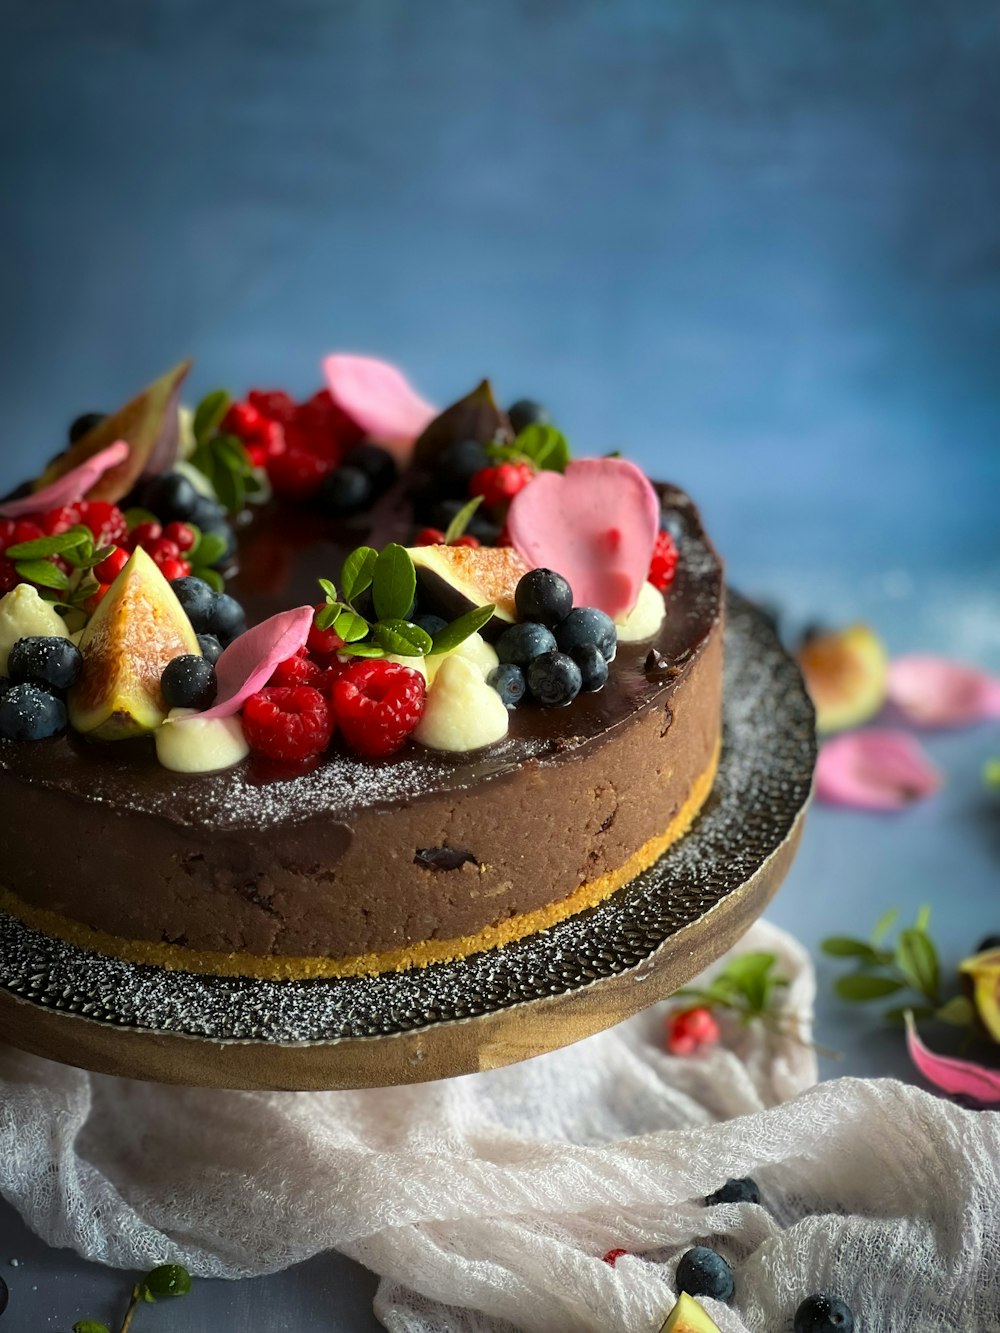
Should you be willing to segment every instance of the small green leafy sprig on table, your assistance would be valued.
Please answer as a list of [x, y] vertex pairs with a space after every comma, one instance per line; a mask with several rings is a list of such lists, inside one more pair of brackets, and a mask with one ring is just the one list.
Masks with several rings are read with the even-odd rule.
[[[495, 610], [494, 604], [473, 608], [432, 635], [408, 619], [416, 591], [416, 570], [408, 551], [398, 544], [389, 544], [380, 553], [368, 546], [359, 547], [347, 556], [340, 572], [339, 589], [329, 580], [319, 579], [327, 604], [317, 613], [316, 624], [319, 629], [332, 629], [343, 641], [342, 654], [376, 659], [388, 655], [415, 657], [450, 652], [489, 621]], [[370, 590], [374, 616], [371, 620], [358, 609], [360, 598]]]
[[961, 993], [944, 998], [938, 952], [929, 932], [930, 908], [922, 905], [913, 926], [902, 928], [891, 948], [886, 942], [886, 937], [899, 918], [899, 909], [890, 909], [878, 921], [868, 941], [846, 936], [834, 936], [821, 941], [821, 950], [828, 956], [853, 962], [855, 970], [838, 978], [833, 987], [843, 1000], [860, 1003], [882, 1000], [908, 992], [918, 997], [885, 1010], [885, 1017], [891, 1022], [902, 1023], [908, 1010], [916, 1020], [933, 1018], [958, 1027], [971, 1027], [975, 1019], [974, 1005]]
[[195, 408], [192, 425], [195, 445], [188, 462], [203, 474], [210, 483], [219, 501], [231, 515], [239, 514], [246, 506], [248, 499], [263, 492], [262, 483], [242, 441], [235, 435], [220, 432], [220, 426], [233, 400], [226, 390], [218, 389], [205, 396]]
[[673, 998], [679, 997], [696, 999], [705, 1006], [723, 1008], [736, 1014], [745, 1025], [757, 1018], [767, 1022], [776, 1018], [779, 998], [788, 985], [788, 980], [776, 973], [777, 957], [771, 952], [757, 951], [738, 955], [716, 974], [707, 985], [685, 987], [676, 992]]
[[486, 451], [492, 462], [530, 462], [536, 469], [563, 472], [571, 459], [568, 442], [562, 432], [550, 424], [534, 423], [527, 426], [509, 443], [493, 443], [485, 445]]
[[[187, 1270], [180, 1265], [168, 1264], [156, 1267], [133, 1287], [129, 1304], [125, 1312], [119, 1333], [129, 1333], [135, 1313], [141, 1303], [154, 1303], [160, 1299], [185, 1295], [191, 1290], [192, 1280]], [[98, 1321], [83, 1319], [74, 1323], [72, 1333], [110, 1333], [108, 1326]]]
[[[9, 547], [5, 554], [14, 564], [18, 575], [22, 580], [36, 585], [45, 599], [69, 607], [80, 606], [97, 589], [97, 581], [89, 572], [115, 549], [111, 546], [97, 547], [90, 529], [78, 524], [64, 533], [38, 538]], [[67, 573], [56, 561], [58, 557], [71, 566], [71, 573]]]

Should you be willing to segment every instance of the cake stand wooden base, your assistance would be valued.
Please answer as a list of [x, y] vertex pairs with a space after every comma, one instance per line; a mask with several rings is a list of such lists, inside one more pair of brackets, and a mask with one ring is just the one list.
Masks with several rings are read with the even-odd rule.
[[51, 939], [0, 913], [0, 1039], [34, 1054], [98, 1072], [190, 1086], [277, 1090], [319, 1090], [385, 1086], [436, 1079], [508, 1065], [569, 1044], [617, 1023], [678, 989], [735, 943], [763, 910], [783, 880], [798, 846], [816, 758], [812, 710], [798, 674], [762, 618], [744, 600], [731, 595], [727, 635], [725, 727], [722, 761], [712, 795], [691, 831], [653, 866], [599, 907], [498, 952], [391, 976], [287, 983], [196, 976], [102, 958]]

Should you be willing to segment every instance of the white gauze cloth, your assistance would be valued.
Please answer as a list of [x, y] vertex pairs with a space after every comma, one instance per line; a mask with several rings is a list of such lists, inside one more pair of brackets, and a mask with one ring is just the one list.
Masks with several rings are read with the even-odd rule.
[[[706, 1240], [726, 1255], [736, 1273], [734, 1306], [704, 1301], [722, 1333], [783, 1333], [803, 1296], [824, 1289], [847, 1299], [858, 1315], [858, 1333], [987, 1333], [1000, 1330], [1000, 1113], [970, 1112], [899, 1082], [846, 1079], [816, 1085], [814, 1054], [800, 1041], [755, 1029], [727, 1028], [724, 1045], [690, 1058], [673, 1058], [663, 1050], [663, 1005], [610, 1031], [518, 1066], [426, 1085], [354, 1092], [266, 1094], [180, 1089], [92, 1075], [0, 1047], [0, 1190], [44, 1239], [108, 1264], [141, 1270], [165, 1261], [181, 1262], [197, 1275], [232, 1278], [278, 1270], [332, 1246], [383, 1275], [375, 1310], [391, 1333], [655, 1333], [673, 1303], [676, 1260], [693, 1242]], [[806, 954], [789, 936], [759, 922], [738, 948], [774, 950], [789, 982], [783, 1021], [808, 1039], [815, 980]], [[706, 1209], [701, 1200], [729, 1176], [756, 1178], [766, 1206], [735, 1204]], [[600, 1255], [619, 1246], [631, 1252], [612, 1269]]]

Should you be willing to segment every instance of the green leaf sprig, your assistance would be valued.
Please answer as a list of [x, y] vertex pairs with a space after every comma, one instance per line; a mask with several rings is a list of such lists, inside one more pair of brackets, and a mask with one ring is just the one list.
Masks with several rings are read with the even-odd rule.
[[695, 999], [709, 1007], [720, 1007], [738, 1014], [744, 1023], [774, 1016], [779, 997], [788, 984], [788, 980], [774, 972], [778, 960], [772, 952], [749, 952], [737, 956], [704, 987], [686, 987], [676, 992], [676, 996]]
[[261, 492], [261, 482], [242, 441], [234, 435], [221, 433], [219, 429], [232, 400], [226, 390], [218, 389], [206, 395], [196, 407], [192, 425], [195, 443], [189, 462], [207, 478], [220, 502], [230, 514], [237, 514], [245, 508], [248, 498]]
[[[155, 1267], [138, 1283], [133, 1286], [131, 1297], [118, 1333], [129, 1333], [135, 1313], [141, 1303], [154, 1303], [162, 1298], [184, 1296], [191, 1290], [192, 1280], [188, 1271], [180, 1265], [168, 1264]], [[98, 1321], [82, 1319], [72, 1325], [72, 1333], [111, 1333], [106, 1325]]]
[[[387, 656], [421, 657], [450, 651], [488, 622], [496, 607], [492, 604], [474, 608], [432, 635], [409, 619], [416, 591], [416, 570], [408, 551], [394, 542], [379, 552], [367, 546], [359, 547], [346, 557], [340, 573], [340, 589], [328, 579], [318, 580], [327, 604], [317, 613], [316, 624], [319, 629], [331, 629], [345, 642], [340, 652], [345, 655], [372, 658]], [[359, 609], [359, 599], [369, 591], [374, 618]]]
[[[93, 535], [87, 527], [78, 524], [65, 532], [11, 545], [4, 554], [14, 562], [18, 577], [39, 587], [46, 599], [68, 606], [79, 606], [97, 587], [96, 579], [89, 577], [89, 571], [107, 557], [114, 548], [110, 546], [97, 547]], [[57, 558], [70, 565], [72, 572], [68, 573], [56, 562]]]
[[850, 961], [855, 969], [834, 982], [835, 993], [847, 1002], [860, 1003], [883, 1000], [907, 991], [918, 998], [886, 1009], [885, 1016], [891, 1022], [902, 1023], [907, 1010], [918, 1020], [932, 1018], [960, 1027], [971, 1027], [975, 1017], [974, 1006], [964, 995], [956, 994], [947, 999], [943, 996], [938, 952], [929, 932], [930, 908], [925, 905], [920, 908], [914, 925], [901, 929], [893, 946], [886, 945], [886, 937], [899, 918], [899, 910], [894, 908], [883, 914], [867, 941], [843, 935], [823, 939], [820, 948], [827, 956]]
[[497, 463], [506, 462], [530, 462], [536, 469], [563, 472], [571, 459], [568, 442], [562, 432], [550, 424], [533, 423], [524, 428], [511, 443], [495, 443], [486, 445], [486, 451], [491, 460]]

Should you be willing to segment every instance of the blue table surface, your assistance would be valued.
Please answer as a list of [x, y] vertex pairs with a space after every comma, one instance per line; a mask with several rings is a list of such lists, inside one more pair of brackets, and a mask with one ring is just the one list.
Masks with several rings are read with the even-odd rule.
[[[1000, 670], [1000, 321], [998, 27], [991, 0], [803, 6], [792, 0], [653, 0], [466, 3], [219, 3], [49, 0], [47, 6], [4, 6], [8, 55], [0, 95], [4, 412], [0, 486], [15, 483], [57, 449], [74, 414], [115, 404], [184, 354], [196, 357], [191, 390], [271, 384], [305, 392], [317, 386], [320, 354], [338, 347], [380, 353], [404, 366], [427, 395], [444, 403], [489, 372], [503, 396], [545, 398], [580, 453], [618, 448], [693, 491], [741, 589], [781, 604], [788, 626], [869, 618], [894, 650], [943, 650]], [[815, 808], [797, 862], [769, 915], [812, 947], [829, 931], [866, 930], [884, 906], [932, 904], [936, 937], [949, 964], [1000, 925], [1000, 816], [978, 773], [1000, 742], [995, 727], [932, 737], [927, 746], [948, 777], [936, 799], [895, 819]], [[330, 1254], [282, 1275], [235, 1284], [202, 1283], [163, 1317], [174, 1331], [375, 1329], [370, 1308], [374, 1277]], [[64, 1332], [82, 1315], [113, 1320], [128, 1279], [46, 1247], [0, 1204], [0, 1271], [13, 1290], [4, 1328]], [[843, 1053], [823, 1074], [908, 1074], [899, 1039], [872, 1016], [831, 1000], [832, 967], [820, 960], [817, 1039]]]

